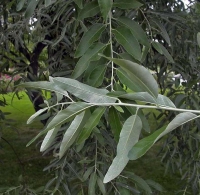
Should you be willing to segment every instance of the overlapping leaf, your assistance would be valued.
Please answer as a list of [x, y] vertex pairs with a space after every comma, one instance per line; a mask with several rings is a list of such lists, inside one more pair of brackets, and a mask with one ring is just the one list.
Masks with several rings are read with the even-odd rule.
[[98, 0], [99, 5], [102, 15], [104, 19], [104, 21], [106, 21], [108, 14], [112, 7], [113, 0]]
[[91, 133], [94, 128], [95, 127], [96, 127], [105, 111], [106, 108], [102, 107], [98, 107], [92, 114], [83, 128], [77, 140], [77, 143], [80, 144], [82, 143], [89, 137]]
[[83, 55], [94, 42], [99, 39], [99, 38], [101, 34], [105, 28], [105, 25], [99, 23], [95, 23], [97, 24], [92, 25], [92, 27], [83, 35], [75, 53], [75, 56], [73, 57], [77, 58]]
[[130, 160], [135, 160], [139, 158], [145, 154], [153, 145], [156, 141], [157, 141], [162, 137], [168, 133], [172, 131], [178, 127], [194, 119], [200, 117], [190, 112], [184, 112], [186, 113], [181, 113], [176, 116], [167, 126], [168, 127], [163, 127], [155, 132], [149, 136], [144, 138], [137, 143], [130, 151], [128, 157], [129, 155]]
[[147, 69], [140, 65], [136, 63], [132, 62], [128, 60], [118, 59], [113, 58], [108, 58], [108, 59], [113, 61], [113, 62], [121, 67], [121, 69], [118, 69], [117, 73], [119, 78], [123, 84], [124, 84], [132, 90], [136, 92], [147, 92], [155, 98], [157, 98], [158, 94], [158, 85], [156, 81], [152, 75]]
[[136, 59], [139, 61], [140, 61], [141, 57], [142, 53], [141, 55], [141, 50], [140, 46], [138, 42], [135, 38], [132, 33], [128, 28], [124, 27], [118, 27], [117, 29], [113, 30], [113, 32], [118, 43], [119, 43], [124, 47], [126, 51]]
[[63, 137], [63, 139], [60, 146], [59, 157], [61, 158], [65, 153], [69, 147], [73, 144], [79, 133], [82, 128], [82, 127], [88, 118], [88, 116], [87, 111], [83, 111], [83, 112], [77, 115], [74, 119], [69, 127], [66, 131]]
[[133, 115], [126, 120], [123, 126], [121, 131], [120, 136], [119, 142], [117, 146], [117, 155], [114, 159], [105, 176], [103, 182], [106, 183], [110, 181], [119, 175], [127, 164], [129, 160], [128, 155], [128, 154], [131, 149], [138, 141], [142, 127], [142, 123], [138, 115]]
[[148, 47], [149, 48], [150, 46], [149, 41], [145, 33], [145, 32], [138, 23], [133, 20], [130, 19], [126, 17], [119, 17], [121, 18], [117, 18], [117, 21], [121, 23], [123, 25], [127, 27], [125, 28], [129, 28], [137, 40], [142, 44]]
[[54, 81], [57, 85], [61, 86], [70, 93], [79, 98], [85, 101], [93, 103], [113, 103], [118, 99], [111, 97], [107, 96], [108, 91], [104, 89], [98, 89], [87, 85], [73, 79], [60, 77], [56, 77], [52, 79], [54, 80]]
[[[96, 60], [96, 57], [100, 57], [98, 55], [98, 53], [103, 51], [104, 48], [105, 50], [106, 45], [102, 43], [101, 43], [97, 42], [99, 43], [94, 43], [87, 51], [79, 60], [76, 65], [71, 77], [74, 79], [78, 78], [87, 68], [89, 64], [90, 61]], [[86, 44], [87, 46], [87, 43]]]

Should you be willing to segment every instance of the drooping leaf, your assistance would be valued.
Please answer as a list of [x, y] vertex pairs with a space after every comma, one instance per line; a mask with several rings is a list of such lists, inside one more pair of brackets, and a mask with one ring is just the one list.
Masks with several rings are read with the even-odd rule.
[[199, 48], [200, 46], [200, 32], [198, 32], [197, 35], [197, 41]]
[[121, 173], [128, 162], [129, 161], [128, 154], [131, 149], [138, 141], [142, 127], [142, 123], [138, 115], [133, 115], [126, 120], [123, 126], [121, 131], [120, 136], [119, 142], [117, 146], [117, 155], [114, 159], [105, 176], [103, 182], [106, 183], [110, 181], [115, 178]]
[[137, 9], [143, 5], [144, 4], [142, 4], [139, 2], [135, 0], [115, 0], [113, 4], [113, 7], [117, 7], [121, 9]]
[[98, 3], [95, 1], [91, 1], [93, 2], [86, 3], [82, 10], [80, 12], [78, 16], [78, 19], [81, 20], [86, 19], [84, 18], [92, 17], [99, 13], [100, 11]]
[[163, 45], [158, 42], [152, 42], [153, 47], [161, 54], [162, 54], [168, 59], [170, 63], [174, 63], [174, 61], [171, 55], [168, 51]]
[[108, 121], [111, 127], [112, 132], [115, 139], [117, 141], [119, 140], [119, 136], [122, 128], [122, 126], [119, 116], [118, 112], [114, 109], [116, 108], [111, 107], [110, 109], [109, 107]]
[[74, 57], [77, 58], [83, 55], [94, 42], [99, 39], [99, 38], [101, 34], [104, 30], [106, 26], [102, 24], [98, 23], [97, 23], [93, 25], [92, 26], [84, 35], [83, 35], [75, 53]]
[[95, 57], [99, 57], [98, 54], [99, 53], [103, 51], [104, 48], [105, 50], [106, 45], [98, 42], [99, 43], [94, 43], [87, 51], [79, 60], [76, 65], [71, 77], [72, 78], [76, 79], [77, 78], [86, 70], [88, 66], [90, 61], [96, 60]]
[[30, 18], [33, 14], [37, 5], [39, 2], [39, 0], [31, 0], [27, 7], [26, 11], [25, 12], [25, 18]]
[[66, 131], [63, 137], [63, 139], [60, 146], [59, 154], [59, 158], [60, 158], [64, 155], [67, 150], [74, 142], [80, 132], [80, 131], [83, 127], [84, 124], [88, 118], [88, 116], [87, 111], [85, 111], [76, 116], [69, 127]]
[[111, 9], [112, 8], [113, 0], [98, 0], [98, 2], [102, 15], [104, 19], [104, 21], [106, 21], [108, 14]]
[[102, 194], [105, 195], [106, 194], [106, 190], [105, 185], [100, 177], [97, 178], [97, 183]]
[[60, 128], [60, 126], [56, 126], [56, 127], [48, 131], [44, 139], [40, 148], [40, 152], [42, 152], [49, 148], [54, 140], [56, 136], [58, 131]]
[[157, 98], [158, 94], [158, 85], [156, 81], [152, 75], [147, 69], [140, 65], [136, 63], [126, 60], [121, 59], [109, 58], [107, 57], [108, 59], [113, 61], [113, 62], [121, 67], [122, 68], [117, 70], [117, 74], [123, 84], [125, 84], [127, 87], [136, 92], [147, 92], [154, 97]]
[[119, 17], [121, 18], [117, 18], [118, 23], [119, 22], [131, 30], [131, 31], [137, 40], [142, 44], [149, 48], [150, 46], [149, 41], [145, 33], [145, 32], [138, 23], [133, 20], [130, 19], [126, 17]]
[[57, 85], [61, 86], [70, 93], [79, 98], [85, 101], [93, 103], [113, 103], [118, 99], [111, 97], [107, 96], [108, 91], [103, 89], [98, 89], [87, 85], [79, 82], [79, 81], [73, 79], [60, 77], [57, 77], [53, 78], [54, 82], [58, 84]]
[[47, 7], [53, 3], [55, 1], [49, 0], [45, 0], [45, 7]]
[[27, 124], [31, 124], [34, 120], [34, 119], [44, 112], [49, 108], [47, 107], [39, 110], [35, 113], [27, 120]]
[[141, 57], [141, 50], [140, 46], [138, 42], [135, 38], [132, 33], [128, 28], [124, 27], [118, 27], [117, 29], [113, 30], [113, 32], [116, 38], [117, 42], [121, 44], [129, 54], [133, 56], [133, 57], [139, 61], [140, 61]]
[[102, 82], [103, 84], [104, 77], [106, 70], [107, 66], [103, 65], [99, 65], [101, 66], [98, 66], [92, 71], [87, 80], [87, 82], [90, 86], [97, 87], [101, 86]]
[[17, 5], [16, 10], [19, 11], [22, 9], [25, 3], [25, 0], [20, 0]]
[[146, 180], [147, 184], [155, 189], [160, 192], [163, 192], [164, 190], [164, 188], [158, 183], [152, 180]]
[[96, 127], [105, 111], [106, 108], [104, 107], [98, 107], [91, 115], [87, 122], [83, 128], [79, 136], [78, 135], [77, 144], [81, 144], [83, 142], [89, 137], [92, 132], [92, 129], [93, 131], [94, 127]]
[[57, 126], [61, 125], [71, 120], [77, 115], [87, 109], [93, 106], [91, 105], [89, 105], [83, 102], [80, 102], [69, 105], [66, 109], [65, 109], [58, 112], [57, 114], [47, 125], [37, 136], [30, 141], [27, 145], [28, 146], [34, 142], [37, 139], [41, 136]]
[[96, 172], [95, 172], [91, 174], [89, 181], [88, 191], [88, 195], [92, 195], [97, 194], [95, 192], [95, 188], [97, 180], [97, 176]]
[[165, 129], [165, 126], [156, 131], [152, 134], [151, 135], [146, 137], [141, 140], [130, 150], [129, 155], [130, 160], [135, 160], [142, 156], [152, 147], [154, 143], [160, 139], [162, 137], [175, 129], [180, 126], [194, 119], [200, 117], [190, 112], [184, 112], [186, 113], [181, 113], [176, 116], [167, 126]]
[[162, 23], [159, 22], [161, 21], [155, 20], [152, 21], [158, 26], [161, 31], [161, 34], [162, 36], [168, 44], [170, 47], [171, 45], [171, 44], [170, 40], [169, 35], [166, 30], [166, 29]]
[[125, 171], [125, 175], [129, 178], [135, 182], [133, 183], [135, 183], [148, 194], [152, 194], [152, 191], [147, 182], [143, 179], [132, 172]]
[[51, 91], [53, 91], [57, 93], [61, 94], [65, 96], [68, 96], [68, 94], [66, 90], [64, 90], [59, 86], [52, 82], [43, 81], [39, 81], [37, 82], [28, 82], [18, 85], [19, 87], [32, 88], [37, 89], [41, 89]]

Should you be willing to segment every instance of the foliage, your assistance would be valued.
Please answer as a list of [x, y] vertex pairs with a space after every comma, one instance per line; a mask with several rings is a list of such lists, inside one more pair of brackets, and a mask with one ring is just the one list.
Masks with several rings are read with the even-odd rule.
[[[119, 194], [132, 193], [136, 194], [140, 191], [148, 194], [152, 193], [152, 187], [159, 191], [155, 184], [137, 177], [132, 172], [127, 172], [124, 168], [130, 159], [135, 160], [142, 156], [163, 136], [172, 132], [166, 142], [169, 150], [165, 152], [163, 159], [170, 167], [176, 165], [184, 177], [191, 178], [194, 193], [198, 192], [198, 168], [195, 164], [198, 160], [197, 148], [198, 134], [200, 128], [198, 119], [199, 115], [199, 65], [198, 60], [199, 50], [197, 46], [196, 36], [198, 31], [198, 18], [193, 8], [186, 10], [182, 2], [172, 1], [134, 1], [106, 1], [102, 0], [88, 1], [77, 0], [39, 1], [32, 0], [28, 1], [21, 0], [17, 2], [12, 0], [10, 4], [2, 3], [1, 7], [3, 20], [1, 42], [6, 40], [5, 44], [1, 44], [3, 67], [8, 67], [10, 62], [14, 60], [19, 71], [28, 71], [24, 76], [25, 81], [39, 81], [45, 67], [39, 64], [42, 56], [50, 75], [49, 81], [29, 82], [22, 85], [26, 87], [37, 112], [27, 122], [31, 122], [38, 118], [45, 121], [45, 127], [28, 145], [34, 141], [42, 135], [46, 134], [40, 150], [46, 153], [53, 152], [54, 158], [46, 170], [55, 170], [56, 176], [47, 184], [47, 188], [54, 184], [56, 191], [61, 185], [67, 194], [78, 194], [82, 193], [95, 194]], [[157, 131], [153, 130], [149, 136], [148, 114], [155, 116], [155, 120], [162, 119]], [[45, 102], [39, 92], [32, 91], [28, 88], [43, 89], [52, 91], [52, 97]], [[167, 81], [171, 73], [175, 74], [180, 73], [187, 82], [181, 84], [178, 79]], [[188, 163], [194, 167], [194, 174], [188, 172], [184, 173]], [[157, 117], [153, 112], [144, 111], [142, 110], [153, 108], [161, 111]], [[157, 82], [154, 78], [146, 68], [156, 72]], [[47, 53], [42, 54], [43, 49], [47, 47]], [[184, 30], [187, 22], [188, 28]], [[30, 42], [31, 48], [27, 48]], [[161, 94], [157, 94], [160, 89]]]

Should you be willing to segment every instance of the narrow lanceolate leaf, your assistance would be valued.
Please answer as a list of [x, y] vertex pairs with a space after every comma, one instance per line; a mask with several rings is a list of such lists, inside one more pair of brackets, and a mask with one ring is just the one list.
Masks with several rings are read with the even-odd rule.
[[53, 3], [53, 0], [45, 0], [45, 7], [47, 7]]
[[97, 87], [101, 86], [102, 82], [103, 84], [104, 77], [106, 70], [107, 66], [103, 65], [99, 65], [101, 66], [98, 66], [92, 71], [87, 80], [87, 82], [90, 86]]
[[108, 91], [103, 89], [98, 89], [87, 85], [79, 82], [79, 81], [73, 79], [60, 77], [56, 77], [52, 79], [55, 81], [54, 82], [61, 86], [70, 93], [79, 98], [85, 101], [93, 103], [113, 103], [118, 99], [111, 97], [107, 96]]
[[153, 47], [161, 54], [162, 54], [168, 59], [170, 63], [174, 63], [174, 61], [172, 57], [168, 51], [163, 45], [158, 42], [152, 42]]
[[139, 2], [135, 0], [115, 0], [113, 4], [113, 7], [117, 7], [123, 9], [136, 9], [142, 6], [142, 5], [144, 5]]
[[167, 126], [166, 128], [164, 127], [156, 131], [151, 135], [141, 140], [130, 150], [129, 155], [130, 160], [135, 160], [142, 156], [152, 147], [154, 143], [160, 139], [162, 137], [175, 129], [180, 126], [186, 123], [199, 117], [199, 116], [189, 112], [184, 112], [186, 113], [181, 113], [176, 116]]
[[[87, 50], [87, 51], [79, 60], [76, 65], [71, 77], [75, 79], [79, 77], [87, 68], [89, 64], [90, 61], [94, 61], [98, 55], [98, 53], [102, 52], [105, 49], [106, 45], [101, 43], [95, 43], [88, 49]], [[86, 44], [87, 46], [87, 43]]]
[[62, 124], [67, 122], [71, 120], [77, 115], [83, 111], [93, 106], [82, 102], [79, 102], [77, 103], [72, 104], [65, 109], [58, 112], [56, 116], [52, 119], [44, 129], [44, 130], [40, 132], [37, 136], [30, 141], [27, 145], [28, 146], [41, 136], [57, 126], [62, 125]]
[[97, 176], [96, 172], [95, 172], [91, 174], [89, 181], [88, 191], [88, 195], [92, 195], [96, 194], [95, 189], [96, 184], [97, 180]]
[[119, 139], [119, 136], [121, 131], [122, 125], [120, 120], [119, 115], [115, 108], [111, 107], [109, 110], [108, 119], [109, 124], [110, 124], [113, 135], [116, 141], [120, 140]]
[[197, 41], [199, 48], [200, 46], [200, 32], [198, 32], [197, 35]]
[[108, 14], [112, 7], [113, 0], [98, 0], [98, 2], [102, 15], [104, 19], [104, 21], [106, 21]]
[[104, 30], [106, 26], [102, 24], [98, 23], [93, 25], [92, 26], [84, 35], [83, 35], [75, 53], [75, 56], [73, 57], [77, 58], [83, 55], [94, 42], [99, 39], [99, 38], [101, 34]]
[[31, 0], [27, 7], [26, 11], [25, 12], [25, 18], [30, 18], [33, 14], [37, 5], [39, 2], [39, 0]]
[[86, 117], [88, 117], [88, 116], [85, 111], [76, 116], [74, 120], [72, 122], [68, 129], [66, 131], [63, 137], [63, 139], [61, 143], [59, 154], [60, 159], [66, 152], [69, 147], [73, 144], [79, 133], [82, 128], [82, 127], [87, 119]]
[[102, 107], [97, 108], [94, 112], [93, 112], [85, 125], [82, 130], [77, 140], [77, 143], [80, 144], [86, 140], [90, 135], [91, 134], [93, 129], [97, 126], [101, 118], [104, 113], [106, 108]]
[[20, 0], [17, 5], [16, 10], [19, 11], [22, 9], [25, 3], [25, 0]]
[[141, 54], [141, 49], [139, 44], [137, 40], [137, 38], [136, 40], [132, 33], [128, 28], [124, 27], [120, 27], [114, 30], [113, 31], [113, 32], [118, 43], [122, 45], [120, 46], [123, 46], [126, 51], [136, 59], [139, 61], [140, 61], [142, 53]]
[[117, 146], [117, 155], [114, 159], [105, 176], [103, 182], [106, 183], [110, 181], [115, 178], [121, 173], [128, 162], [129, 161], [128, 154], [131, 149], [138, 141], [142, 127], [142, 123], [140, 119], [137, 115], [133, 115], [126, 120], [121, 131], [120, 136], [119, 142]]
[[97, 178], [97, 183], [100, 190], [103, 195], [105, 195], [106, 194], [106, 190], [105, 185], [100, 177]]
[[27, 120], [27, 124], [31, 124], [34, 120], [34, 119], [44, 112], [49, 108], [47, 107], [39, 110], [35, 113]]
[[108, 59], [113, 61], [113, 62], [118, 65], [123, 69], [118, 69], [118, 76], [123, 84], [124, 84], [132, 90], [136, 92], [147, 92], [155, 98], [157, 98], [158, 94], [158, 85], [156, 81], [152, 75], [147, 69], [140, 65], [136, 63], [132, 62], [128, 60], [118, 59], [113, 58], [108, 58]]
[[100, 11], [98, 3], [95, 1], [89, 3], [88, 4], [87, 2], [81, 11], [80, 12], [78, 16], [78, 19], [81, 20], [86, 19], [84, 18], [92, 17], [99, 13]]
[[64, 90], [54, 83], [52, 82], [42, 81], [38, 81], [40, 82], [27, 82], [19, 85], [17, 86], [28, 88], [41, 89], [51, 91], [53, 91], [57, 93], [61, 94], [65, 96], [68, 96], [68, 94], [66, 90]]
[[138, 23], [133, 20], [126, 17], [119, 17], [121, 18], [117, 18], [117, 21], [121, 23], [123, 25], [130, 29], [133, 34], [138, 41], [142, 44], [148, 47], [149, 48], [150, 46], [149, 41], [145, 33], [145, 32]]
[[60, 126], [58, 126], [48, 131], [42, 143], [40, 150], [40, 152], [42, 152], [49, 148], [54, 140], [56, 136], [58, 131], [60, 128]]

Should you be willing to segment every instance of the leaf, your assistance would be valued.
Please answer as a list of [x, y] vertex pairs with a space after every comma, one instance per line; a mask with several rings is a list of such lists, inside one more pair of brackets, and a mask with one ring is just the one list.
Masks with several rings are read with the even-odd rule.
[[139, 42], [144, 45], [148, 47], [149, 48], [150, 46], [149, 41], [145, 33], [145, 32], [138, 23], [133, 20], [130, 19], [126, 17], [119, 17], [121, 18], [117, 18], [116, 20], [131, 30], [132, 33]]
[[42, 152], [49, 148], [54, 140], [56, 136], [58, 131], [60, 128], [60, 126], [56, 126], [56, 127], [48, 131], [44, 139], [40, 148], [40, 152]]
[[87, 51], [79, 60], [76, 65], [71, 77], [72, 78], [76, 79], [77, 78], [86, 70], [89, 64], [89, 62], [95, 60], [94, 57], [98, 56], [98, 52], [99, 53], [105, 49], [106, 45], [98, 42], [99, 43], [95, 43], [88, 49], [87, 50]]
[[81, 144], [83, 142], [89, 137], [91, 133], [94, 128], [95, 127], [96, 127], [100, 120], [106, 109], [105, 107], [98, 107], [92, 114], [83, 128], [77, 140], [77, 144]]
[[23, 7], [25, 3], [25, 0], [20, 0], [17, 5], [16, 7], [16, 11], [20, 11]]
[[111, 11], [112, 6], [113, 2], [113, 0], [98, 0], [98, 2], [102, 15], [104, 19], [105, 22], [107, 19], [107, 18], [109, 11]]
[[44, 112], [49, 108], [47, 107], [39, 110], [35, 113], [27, 120], [27, 124], [31, 124], [34, 120], [34, 119], [40, 115], [40, 114]]
[[109, 110], [108, 117], [108, 121], [111, 127], [112, 132], [115, 139], [117, 141], [119, 140], [119, 136], [121, 131], [122, 125], [119, 117], [118, 112], [116, 112], [115, 108], [111, 107]]
[[176, 108], [176, 107], [172, 101], [167, 97], [163, 95], [159, 94], [156, 100], [156, 102], [159, 106], [170, 107]]
[[40, 82], [28, 82], [18, 85], [20, 87], [30, 88], [41, 89], [50, 91], [54, 91], [55, 92], [63, 95], [68, 97], [68, 94], [66, 90], [64, 90], [59, 86], [52, 82], [42, 81], [38, 81]]
[[102, 82], [103, 84], [104, 77], [106, 70], [107, 66], [103, 65], [99, 65], [101, 66], [98, 66], [92, 71], [87, 80], [87, 82], [90, 86], [97, 87], [101, 86]]
[[154, 23], [158, 26], [161, 31], [161, 34], [162, 36], [168, 44], [170, 47], [171, 45], [171, 44], [169, 36], [163, 24], [161, 23], [157, 20], [153, 20]]
[[200, 46], [200, 32], [198, 32], [197, 35], [197, 41], [199, 48]]
[[151, 189], [145, 180], [144, 180], [140, 177], [131, 172], [125, 171], [125, 176], [129, 178], [135, 182], [133, 183], [135, 183], [148, 194], [152, 194], [152, 190]]
[[82, 20], [89, 17], [92, 17], [99, 13], [100, 11], [98, 3], [96, 1], [92, 1], [94, 2], [87, 3], [80, 12], [78, 16], [78, 20]]
[[119, 142], [117, 146], [117, 155], [114, 159], [105, 176], [103, 182], [106, 183], [110, 181], [116, 177], [121, 173], [128, 162], [129, 161], [128, 154], [130, 150], [138, 141], [142, 127], [142, 123], [138, 115], [133, 115], [126, 120], [123, 126], [121, 131], [120, 136]]
[[118, 69], [117, 72], [117, 74], [122, 83], [124, 84], [132, 90], [138, 92], [147, 92], [155, 98], [157, 98], [158, 94], [158, 85], [156, 81], [152, 75], [147, 69], [140, 65], [136, 63], [126, 60], [121, 59], [109, 58], [108, 57], [106, 58], [112, 61], [116, 64], [120, 66], [121, 66], [122, 69]]
[[83, 176], [83, 180], [86, 181], [91, 174], [94, 168], [93, 166], [91, 167], [89, 167], [86, 172], [85, 172]]
[[79, 103], [74, 103], [70, 105], [65, 109], [58, 112], [57, 114], [47, 125], [37, 136], [30, 141], [27, 145], [28, 146], [32, 143], [42, 135], [46, 133], [50, 130], [71, 120], [77, 115], [83, 111], [93, 106], [94, 105], [89, 105], [83, 102], [77, 102]]
[[115, 0], [113, 4], [113, 7], [117, 7], [123, 9], [137, 9], [143, 5], [144, 4], [142, 4], [139, 2], [135, 0]]
[[158, 42], [152, 42], [153, 47], [161, 54], [165, 54], [163, 55], [168, 59], [170, 63], [175, 63], [172, 57], [168, 51], [163, 45]]
[[146, 180], [147, 184], [149, 185], [158, 191], [163, 192], [164, 190], [162, 186], [158, 183], [152, 180]]
[[135, 38], [132, 33], [128, 28], [124, 27], [120, 27], [114, 30], [113, 31], [114, 34], [118, 43], [122, 45], [129, 54], [133, 56], [133, 57], [139, 61], [141, 60], [141, 50], [140, 46], [138, 42]]
[[45, 7], [47, 7], [53, 3], [52, 0], [45, 0]]
[[88, 113], [87, 115], [85, 111], [76, 116], [74, 120], [72, 122], [68, 129], [66, 131], [63, 137], [63, 139], [60, 146], [59, 157], [59, 158], [63, 158], [62, 157], [66, 152], [68, 148], [72, 145], [80, 132], [80, 131], [82, 128], [88, 117]]
[[25, 12], [25, 18], [30, 18], [33, 14], [37, 5], [39, 2], [39, 0], [31, 0], [27, 7], [26, 11]]
[[106, 189], [104, 184], [100, 177], [97, 177], [97, 183], [102, 194], [105, 195], [106, 193]]
[[98, 23], [97, 23], [93, 25], [92, 26], [84, 35], [83, 35], [75, 53], [74, 57], [77, 58], [83, 55], [94, 42], [99, 39], [99, 38], [101, 34], [105, 29], [106, 26], [102, 24]]
[[83, 4], [82, 0], [74, 0], [74, 1], [81, 10], [83, 8]]
[[88, 195], [92, 195], [96, 194], [95, 191], [95, 184], [96, 186], [97, 176], [95, 172], [91, 174], [89, 181], [88, 191]]
[[156, 131], [152, 134], [151, 135], [146, 137], [141, 140], [130, 150], [129, 155], [130, 160], [135, 160], [142, 156], [152, 147], [154, 143], [160, 139], [162, 137], [175, 129], [180, 126], [194, 119], [200, 117], [190, 112], [184, 112], [186, 113], [181, 113], [176, 116], [167, 126], [165, 129], [165, 126]]
[[63, 88], [68, 91], [75, 96], [85, 101], [93, 103], [113, 103], [118, 99], [111, 97], [107, 96], [108, 91], [103, 89], [98, 89], [87, 85], [73, 79], [60, 77], [56, 77], [54, 78], [53, 79], [55, 83], [56, 83]]

